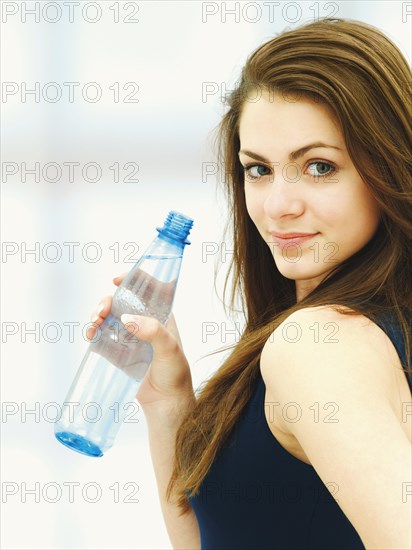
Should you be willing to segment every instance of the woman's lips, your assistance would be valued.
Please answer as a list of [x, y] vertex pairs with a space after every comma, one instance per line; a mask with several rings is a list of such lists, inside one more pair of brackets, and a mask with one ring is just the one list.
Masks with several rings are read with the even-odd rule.
[[304, 236], [298, 236], [294, 237], [282, 238], [273, 234], [272, 235], [273, 242], [277, 244], [281, 248], [287, 247], [288, 246], [292, 244], [295, 245], [300, 245], [305, 242], [310, 240], [311, 239], [315, 236], [319, 234], [320, 233], [316, 233], [316, 234]]

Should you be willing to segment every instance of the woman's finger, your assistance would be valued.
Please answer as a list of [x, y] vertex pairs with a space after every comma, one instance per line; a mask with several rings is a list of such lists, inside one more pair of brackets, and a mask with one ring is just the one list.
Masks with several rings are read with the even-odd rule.
[[121, 320], [128, 331], [140, 339], [147, 341], [151, 344], [159, 362], [166, 362], [174, 358], [179, 347], [178, 341], [157, 319], [150, 317], [126, 314], [122, 314]]
[[101, 325], [109, 313], [111, 309], [112, 300], [112, 296], [105, 296], [99, 303], [96, 309], [92, 314], [90, 320], [94, 324], [87, 328], [86, 335], [87, 339], [91, 340], [94, 336], [98, 327]]
[[141, 404], [167, 399], [174, 396], [184, 388], [188, 388], [192, 391], [192, 383], [189, 364], [176, 337], [159, 321], [152, 317], [123, 314], [121, 319], [127, 330], [143, 341], [149, 342], [153, 349], [153, 358], [146, 376], [146, 384], [141, 386], [137, 396]]
[[124, 273], [120, 275], [113, 278], [113, 281], [116, 286], [119, 286], [128, 272], [124, 272]]
[[179, 332], [174, 315], [172, 312], [171, 314], [165, 326], [166, 326], [169, 331], [170, 331], [177, 340], [179, 344], [183, 351], [183, 347]]

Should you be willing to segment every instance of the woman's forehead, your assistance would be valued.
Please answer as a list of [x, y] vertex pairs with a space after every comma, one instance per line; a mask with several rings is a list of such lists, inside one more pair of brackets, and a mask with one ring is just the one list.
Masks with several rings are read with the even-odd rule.
[[242, 143], [242, 147], [251, 148], [250, 140], [259, 143], [274, 141], [282, 143], [291, 141], [300, 143], [309, 140], [313, 141], [332, 142], [336, 147], [344, 148], [344, 142], [341, 130], [330, 110], [324, 105], [305, 98], [292, 102], [285, 100], [280, 96], [271, 100], [263, 96], [256, 101], [245, 101], [239, 120], [239, 137]]

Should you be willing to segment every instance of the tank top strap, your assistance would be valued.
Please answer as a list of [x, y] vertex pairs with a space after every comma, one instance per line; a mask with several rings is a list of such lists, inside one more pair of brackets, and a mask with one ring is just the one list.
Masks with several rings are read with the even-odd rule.
[[[407, 365], [406, 346], [405, 339], [400, 325], [394, 312], [387, 312], [380, 315], [380, 317], [375, 323], [385, 332], [392, 342], [398, 354], [403, 368], [406, 369]], [[412, 313], [405, 310], [405, 313], [408, 321], [409, 329], [409, 334], [411, 327]], [[405, 373], [412, 392], [412, 373], [408, 373], [405, 369]], [[412, 348], [411, 350], [410, 359], [412, 364]]]

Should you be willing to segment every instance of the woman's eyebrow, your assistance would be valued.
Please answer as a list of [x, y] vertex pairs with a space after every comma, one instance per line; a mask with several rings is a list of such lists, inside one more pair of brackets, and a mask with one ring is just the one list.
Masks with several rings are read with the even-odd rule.
[[[302, 156], [311, 149], [316, 148], [330, 148], [339, 150], [343, 150], [337, 146], [329, 145], [325, 144], [321, 142], [315, 142], [313, 143], [302, 147], [295, 151], [292, 151], [289, 155], [289, 160], [293, 161]], [[242, 153], [250, 157], [261, 161], [267, 163], [272, 162], [260, 155], [256, 153], [246, 150], [240, 150], [238, 154]]]

